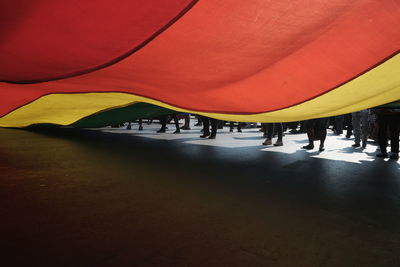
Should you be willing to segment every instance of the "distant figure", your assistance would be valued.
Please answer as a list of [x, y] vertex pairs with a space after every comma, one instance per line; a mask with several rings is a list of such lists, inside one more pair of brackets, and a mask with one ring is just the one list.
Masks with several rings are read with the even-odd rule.
[[[139, 119], [139, 131], [142, 131], [143, 129], [142, 123], [142, 119]], [[128, 126], [126, 128], [127, 130], [131, 130], [131, 125], [132, 121], [128, 121]]]
[[[237, 132], [242, 132], [241, 127], [242, 129], [242, 124], [241, 122], [237, 122]], [[230, 132], [233, 132], [234, 124], [234, 123], [232, 120], [230, 123]]]

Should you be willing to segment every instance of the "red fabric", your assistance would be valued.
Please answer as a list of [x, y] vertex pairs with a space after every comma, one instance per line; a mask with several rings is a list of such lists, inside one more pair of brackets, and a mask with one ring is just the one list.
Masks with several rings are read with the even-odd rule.
[[150, 38], [169, 23], [193, 2], [192, 0], [100, 0], [93, 1], [77, 0], [24, 0], [16, 1], [10, 0], [0, 2], [0, 81], [29, 81], [46, 80], [78, 74], [110, 63], [124, 56], [139, 46]]
[[[20, 85], [0, 84], [0, 98], [3, 102], [0, 108], [0, 114], [4, 114], [15, 108], [48, 93], [57, 92], [75, 92], [108, 91], [133, 93], [162, 101], [180, 107], [201, 111], [242, 114], [264, 112], [280, 109], [300, 103], [324, 93], [354, 78], [388, 58], [398, 53], [400, 45], [400, 6], [397, 1], [387, 0], [342, 0], [322, 1], [318, 0], [302, 1], [285, 0], [279, 1], [255, 0], [251, 1], [235, 0], [201, 0], [178, 21], [146, 46], [119, 63], [91, 73], [67, 79], [31, 85]], [[7, 69], [3, 60], [1, 69]], [[63, 67], [63, 62], [59, 62], [55, 65]], [[13, 63], [12, 57], [5, 63]], [[96, 56], [89, 53], [91, 59]]]

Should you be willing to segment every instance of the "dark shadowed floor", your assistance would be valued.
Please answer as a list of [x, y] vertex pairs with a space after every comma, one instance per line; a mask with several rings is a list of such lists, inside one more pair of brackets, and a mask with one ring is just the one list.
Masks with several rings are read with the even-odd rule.
[[244, 133], [228, 133], [227, 127], [215, 140], [199, 140], [199, 128], [179, 135], [154, 133], [158, 125], [148, 126], [140, 134], [135, 124], [134, 130], [115, 129], [91, 130], [63, 129], [39, 129], [31, 131], [0, 128], [0, 266], [400, 266], [400, 163], [395, 161], [375, 159], [375, 147], [369, 144], [366, 150], [349, 148], [353, 142], [342, 137], [329, 136], [324, 153], [304, 151], [298, 148], [305, 144], [305, 135], [285, 135], [285, 147], [261, 147], [263, 139], [257, 129], [246, 129]]

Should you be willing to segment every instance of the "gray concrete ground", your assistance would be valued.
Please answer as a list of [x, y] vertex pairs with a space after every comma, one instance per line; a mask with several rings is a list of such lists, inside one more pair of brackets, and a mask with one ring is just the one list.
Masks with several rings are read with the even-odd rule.
[[[261, 145], [263, 139], [257, 129], [245, 129], [243, 133], [229, 133], [227, 127], [213, 140], [199, 140], [199, 127], [179, 134], [155, 134], [158, 125], [144, 125], [144, 132], [139, 132], [135, 124], [132, 130], [106, 128], [98, 130], [56, 129], [37, 129], [33, 131], [0, 128], [0, 266], [400, 266], [400, 162], [378, 159], [374, 157], [376, 147], [370, 144], [365, 151], [351, 148], [352, 141], [329, 134], [325, 152], [304, 151], [299, 148], [307, 142], [305, 134], [284, 136], [284, 147], [266, 147]], [[169, 125], [171, 133], [175, 126]]]

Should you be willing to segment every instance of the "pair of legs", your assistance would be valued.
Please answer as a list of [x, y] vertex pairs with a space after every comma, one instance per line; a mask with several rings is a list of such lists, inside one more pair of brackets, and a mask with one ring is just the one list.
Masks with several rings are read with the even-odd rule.
[[[166, 126], [168, 118], [168, 115], [167, 115], [160, 117], [161, 128], [156, 132], [162, 133], [165, 133], [166, 131]], [[174, 133], [180, 133], [180, 131], [179, 122], [177, 117], [176, 114], [172, 114], [174, 115], [171, 115], [174, 121], [176, 129]]]
[[190, 127], [190, 114], [183, 114], [184, 121], [184, 125], [180, 128], [184, 130], [188, 130], [192, 129]]
[[[140, 131], [143, 130], [142, 121], [142, 119], [139, 119], [139, 129]], [[129, 121], [128, 124], [127, 128], [125, 129], [130, 130], [131, 130], [131, 121]]]
[[329, 118], [322, 118], [318, 119], [314, 119], [306, 121], [306, 127], [309, 144], [306, 146], [301, 147], [308, 150], [314, 148], [314, 140], [318, 137], [320, 141], [319, 151], [321, 152], [325, 150], [324, 148], [324, 144], [326, 137], [327, 133], [327, 129], [329, 122]]
[[[242, 129], [242, 123], [240, 122], [238, 122], [237, 130], [238, 132], [242, 132], [241, 127]], [[234, 124], [234, 122], [230, 122], [230, 132], [233, 132]]]
[[272, 138], [274, 130], [275, 128], [277, 131], [278, 135], [278, 139], [274, 146], [282, 146], [283, 144], [282, 140], [283, 138], [283, 128], [282, 123], [268, 123], [267, 126], [267, 138], [263, 143], [263, 145], [271, 145], [272, 143]]
[[[204, 138], [208, 137], [210, 139], [215, 139], [216, 137], [218, 125], [218, 120], [211, 118], [203, 116], [201, 116], [201, 118], [203, 126], [203, 134], [199, 137]], [[210, 131], [210, 123], [211, 125], [211, 134]]]
[[355, 139], [355, 143], [351, 146], [355, 147], [359, 147], [362, 140], [362, 147], [365, 148], [366, 146], [367, 139], [368, 135], [368, 114], [369, 116], [368, 110], [364, 110], [352, 113], [352, 122]]
[[386, 157], [388, 156], [387, 152], [388, 134], [387, 134], [389, 129], [390, 137], [391, 152], [393, 153], [390, 158], [394, 159], [398, 159], [399, 155], [399, 144], [400, 122], [400, 113], [395, 113], [391, 114], [378, 114], [378, 124], [379, 128], [378, 137], [378, 142], [380, 147], [381, 153], [377, 154], [378, 157]]

